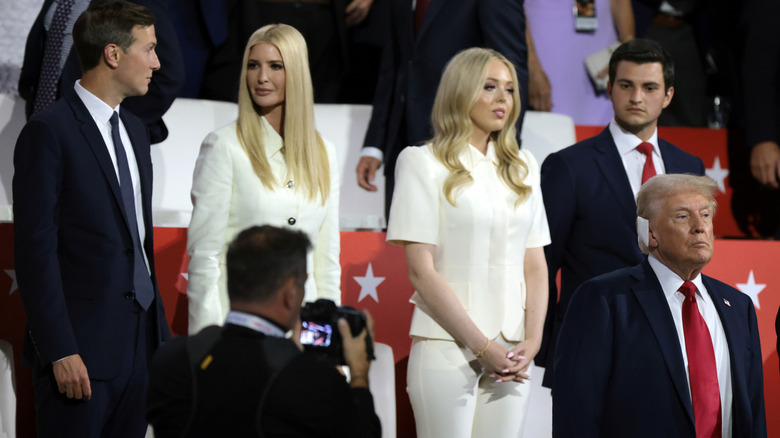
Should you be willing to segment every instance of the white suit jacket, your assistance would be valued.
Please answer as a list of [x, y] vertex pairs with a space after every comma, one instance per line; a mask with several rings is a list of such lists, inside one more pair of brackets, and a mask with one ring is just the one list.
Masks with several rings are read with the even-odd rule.
[[211, 133], [204, 139], [195, 167], [191, 194], [193, 205], [193, 211], [188, 233], [187, 249], [190, 258], [187, 293], [189, 302], [189, 333], [197, 333], [201, 328], [214, 324], [222, 325], [229, 310], [226, 283], [225, 258], [227, 246], [238, 233], [251, 226], [265, 224], [305, 231], [314, 246], [307, 259], [308, 278], [305, 285], [305, 302], [327, 297], [340, 304], [340, 266], [339, 262], [340, 242], [338, 214], [339, 186], [338, 164], [333, 144], [325, 140], [330, 167], [330, 194], [324, 206], [319, 200], [311, 201], [288, 180], [282, 149], [283, 140], [263, 117], [264, 148], [278, 185], [274, 191], [266, 188], [255, 173], [247, 156], [238, 140], [235, 122]]
[[[444, 181], [450, 172], [434, 157], [431, 145], [405, 148], [399, 156], [396, 169], [396, 183], [388, 225], [387, 240], [392, 242], [407, 241], [436, 245], [435, 268], [457, 297], [471, 319], [488, 338], [493, 339], [501, 332], [508, 341], [522, 341], [525, 336], [526, 287], [524, 277], [524, 258], [526, 248], [540, 247], [550, 243], [550, 236], [540, 188], [539, 166], [530, 152], [521, 149], [520, 156], [530, 170], [523, 181], [532, 187], [532, 194], [515, 209], [516, 196], [498, 177], [494, 146], [490, 142], [486, 156], [471, 145], [459, 158], [474, 179], [473, 184], [461, 187], [454, 206], [448, 202], [443, 192]], [[453, 340], [452, 336], [437, 323], [421, 295], [416, 291], [410, 301], [415, 304], [409, 335], [438, 339]]]

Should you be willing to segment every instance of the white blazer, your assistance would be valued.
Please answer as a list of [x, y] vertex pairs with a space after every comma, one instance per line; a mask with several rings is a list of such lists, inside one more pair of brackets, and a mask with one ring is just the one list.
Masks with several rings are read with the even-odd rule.
[[225, 260], [227, 246], [238, 233], [251, 226], [264, 224], [301, 230], [311, 239], [314, 248], [307, 256], [308, 279], [305, 284], [305, 302], [327, 297], [340, 304], [340, 240], [338, 215], [339, 185], [338, 165], [333, 144], [324, 140], [330, 166], [330, 194], [324, 206], [319, 200], [311, 201], [287, 177], [286, 167], [281, 149], [283, 140], [263, 117], [263, 140], [271, 169], [277, 181], [275, 191], [265, 187], [255, 173], [247, 156], [239, 142], [234, 122], [209, 134], [203, 141], [195, 167], [191, 194], [193, 211], [188, 231], [187, 251], [190, 259], [188, 279], [189, 334], [196, 333], [204, 327], [215, 324], [222, 325], [229, 310], [226, 279]]
[[[550, 243], [550, 235], [540, 188], [539, 166], [529, 151], [521, 150], [520, 156], [530, 169], [523, 182], [532, 187], [531, 195], [515, 209], [517, 195], [508, 188], [499, 177], [496, 166], [497, 160], [493, 143], [489, 143], [486, 156], [470, 145], [459, 158], [474, 179], [473, 183], [459, 188], [455, 207], [444, 197], [443, 186], [449, 172], [434, 155], [430, 145], [405, 148], [399, 156], [396, 168], [396, 182], [388, 225], [387, 240], [393, 243], [408, 241], [435, 245], [435, 269], [448, 284], [471, 319], [488, 338], [493, 339], [500, 333], [509, 341], [522, 341], [525, 337], [526, 284], [524, 278], [524, 258], [526, 249], [544, 246]], [[420, 294], [416, 291], [410, 300], [415, 306], [409, 335], [436, 339], [453, 340], [452, 336], [439, 325]]]

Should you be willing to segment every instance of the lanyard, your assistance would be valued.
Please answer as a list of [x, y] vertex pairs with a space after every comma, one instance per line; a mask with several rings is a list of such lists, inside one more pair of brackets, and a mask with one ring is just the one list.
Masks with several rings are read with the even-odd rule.
[[267, 335], [277, 337], [284, 338], [285, 334], [279, 327], [258, 316], [242, 312], [234, 311], [230, 311], [226, 318], [226, 323], [229, 323], [249, 328]]

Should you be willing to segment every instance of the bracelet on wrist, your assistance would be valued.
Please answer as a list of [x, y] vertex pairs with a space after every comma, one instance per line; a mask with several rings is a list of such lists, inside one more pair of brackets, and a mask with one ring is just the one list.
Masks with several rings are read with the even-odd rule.
[[473, 353], [476, 358], [480, 358], [483, 357], [485, 352], [486, 352], [490, 345], [491, 341], [489, 338], [488, 340], [484, 347], [481, 351]]

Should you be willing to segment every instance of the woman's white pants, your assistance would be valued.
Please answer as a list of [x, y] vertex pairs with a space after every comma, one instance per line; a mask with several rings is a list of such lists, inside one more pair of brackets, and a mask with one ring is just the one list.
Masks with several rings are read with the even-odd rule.
[[[413, 337], [408, 364], [407, 389], [414, 413], [418, 438], [470, 438], [494, 437], [503, 438], [518, 437], [522, 435], [531, 387], [530, 383], [518, 383], [514, 382], [496, 383], [484, 369], [469, 350], [452, 341]], [[510, 349], [515, 345], [504, 341], [500, 335], [495, 341]]]

